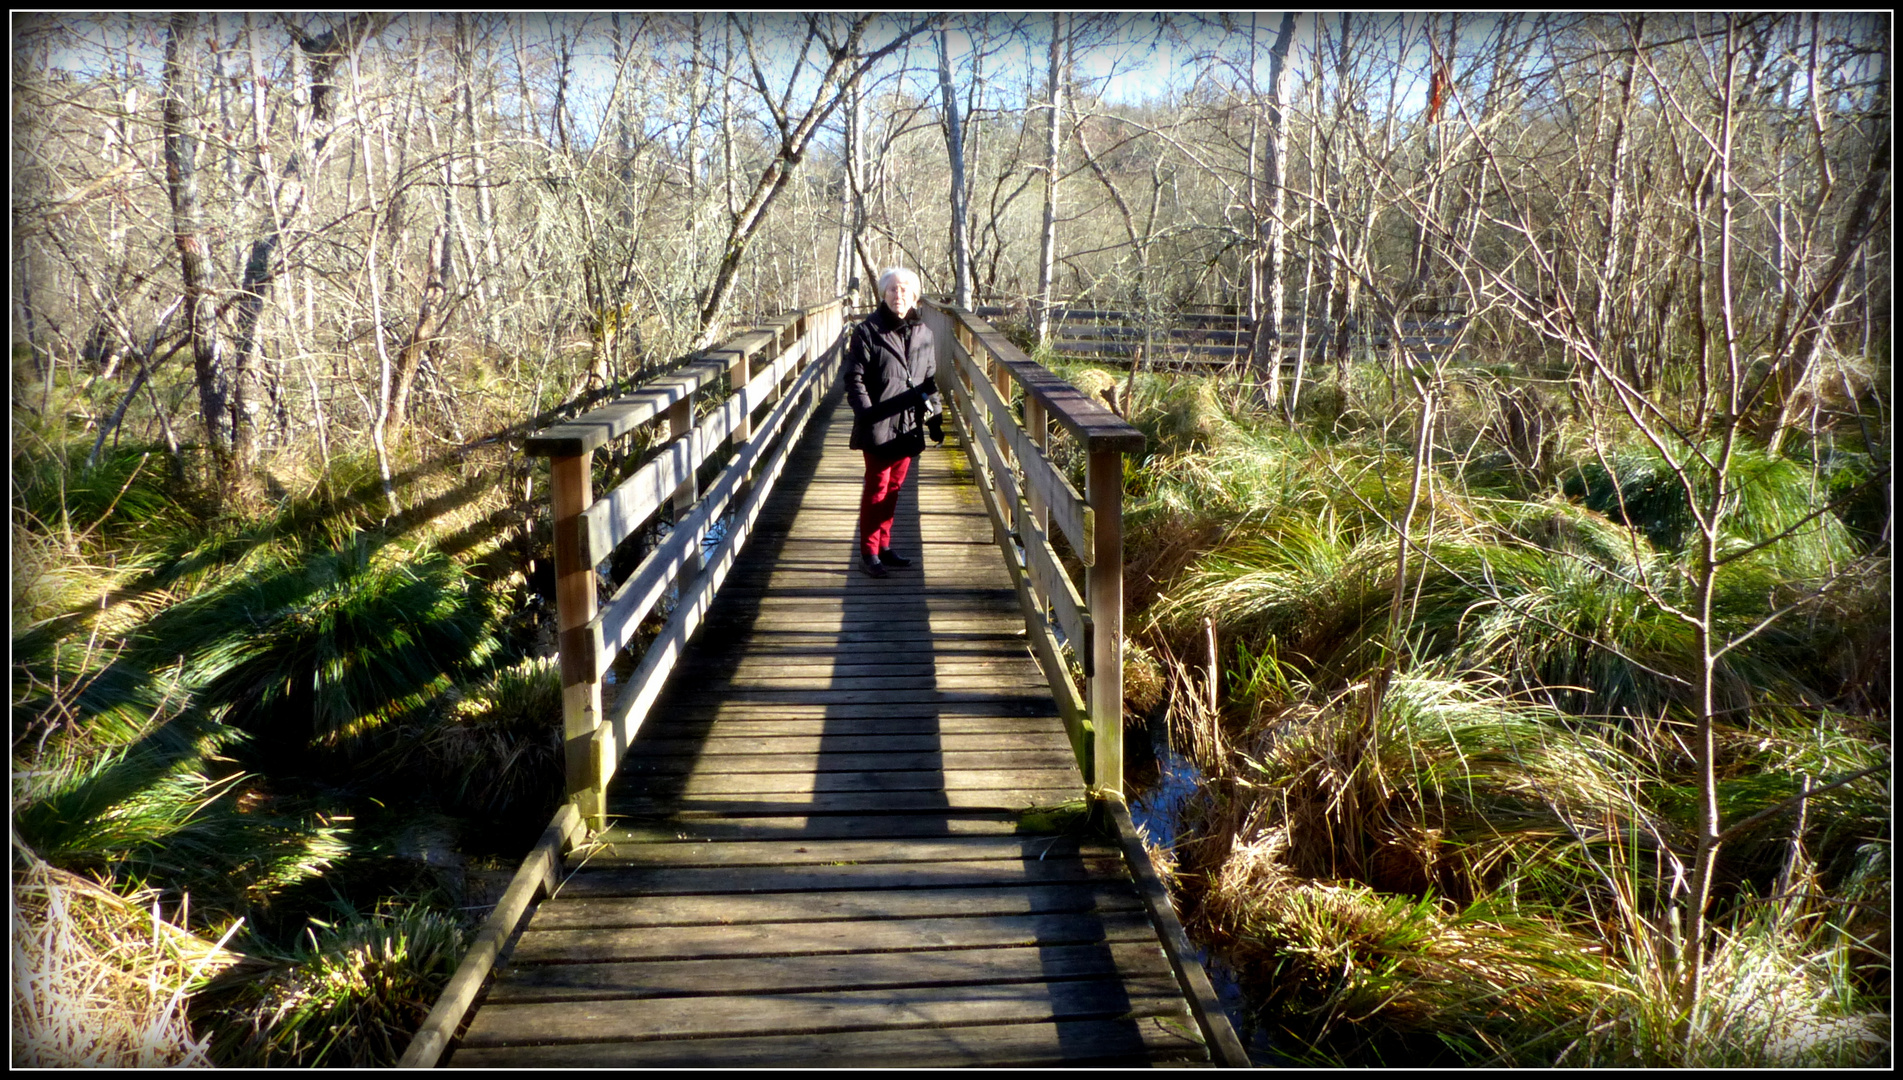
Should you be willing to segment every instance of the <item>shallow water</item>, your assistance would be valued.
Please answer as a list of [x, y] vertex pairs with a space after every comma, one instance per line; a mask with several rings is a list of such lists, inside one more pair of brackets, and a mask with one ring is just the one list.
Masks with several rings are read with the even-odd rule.
[[[1128, 776], [1131, 787], [1130, 811], [1134, 823], [1145, 832], [1154, 846], [1173, 849], [1181, 832], [1184, 808], [1203, 780], [1200, 772], [1190, 760], [1171, 750], [1161, 724], [1153, 724], [1147, 729], [1127, 729], [1126, 739], [1132, 763]], [[1295, 1064], [1251, 1019], [1252, 1008], [1228, 966], [1221, 959], [1212, 957], [1207, 944], [1190, 937], [1224, 1011], [1255, 1065], [1280, 1066]]]

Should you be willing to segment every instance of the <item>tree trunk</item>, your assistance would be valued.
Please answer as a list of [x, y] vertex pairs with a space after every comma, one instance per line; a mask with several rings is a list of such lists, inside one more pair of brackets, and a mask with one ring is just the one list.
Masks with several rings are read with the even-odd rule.
[[940, 88], [945, 112], [947, 147], [951, 176], [951, 258], [954, 275], [954, 305], [968, 311], [972, 306], [971, 257], [968, 230], [968, 213], [962, 124], [952, 78], [947, 27], [942, 21], [938, 34]]
[[1047, 345], [1050, 341], [1056, 256], [1056, 227], [1063, 78], [1064, 14], [1053, 11], [1047, 82], [1047, 116], [1044, 165], [1045, 191], [1040, 247], [1039, 273], [1037, 291], [1035, 333], [1039, 345]]
[[1261, 317], [1257, 319], [1253, 357], [1259, 391], [1264, 407], [1274, 409], [1281, 405], [1282, 326], [1286, 312], [1285, 265], [1287, 227], [1283, 219], [1286, 202], [1285, 182], [1288, 130], [1288, 66], [1286, 62], [1295, 29], [1295, 14], [1285, 12], [1271, 48], [1268, 109], [1269, 128], [1264, 153], [1262, 175], [1266, 190], [1266, 205], [1261, 223], [1265, 240], [1260, 283], [1266, 303]]
[[383, 418], [386, 441], [394, 443], [400, 439], [408, 416], [409, 400], [417, 373], [424, 355], [440, 329], [447, 311], [447, 280], [450, 264], [446, 225], [438, 225], [429, 243], [425, 283], [415, 325], [399, 350], [393, 375], [393, 386]]
[[203, 214], [197, 176], [198, 136], [201, 107], [196, 72], [189, 63], [192, 36], [197, 28], [197, 14], [183, 11], [172, 16], [166, 41], [164, 65], [163, 141], [167, 188], [171, 205], [174, 237], [181, 263], [188, 333], [192, 342], [195, 378], [207, 441], [217, 475], [216, 488], [227, 493], [236, 475], [232, 424], [238, 415], [232, 408], [234, 395], [229, 364], [229, 349], [218, 322], [215, 269], [204, 231]]

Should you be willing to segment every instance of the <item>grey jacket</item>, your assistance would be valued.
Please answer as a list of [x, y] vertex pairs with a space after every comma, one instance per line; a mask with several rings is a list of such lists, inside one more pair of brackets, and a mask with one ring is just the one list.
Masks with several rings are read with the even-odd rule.
[[932, 330], [921, 322], [916, 311], [901, 320], [883, 303], [853, 329], [846, 351], [843, 377], [846, 399], [855, 414], [850, 447], [893, 460], [923, 451], [926, 419], [939, 413], [935, 373], [935, 345]]

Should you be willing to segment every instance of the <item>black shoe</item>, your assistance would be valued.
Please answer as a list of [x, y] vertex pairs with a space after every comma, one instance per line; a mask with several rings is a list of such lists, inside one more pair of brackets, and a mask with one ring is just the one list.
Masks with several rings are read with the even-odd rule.
[[912, 560], [897, 554], [889, 548], [881, 552], [879, 559], [884, 564], [900, 569], [909, 568], [912, 564]]
[[862, 556], [861, 564], [863, 572], [874, 578], [886, 578], [888, 574], [880, 559], [875, 557], [870, 558]]

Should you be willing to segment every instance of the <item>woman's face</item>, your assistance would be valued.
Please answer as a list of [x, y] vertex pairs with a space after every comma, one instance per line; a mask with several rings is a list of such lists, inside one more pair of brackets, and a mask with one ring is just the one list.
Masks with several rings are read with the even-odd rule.
[[918, 290], [909, 279], [901, 276], [895, 276], [888, 283], [882, 295], [887, 305], [896, 315], [905, 316], [912, 311], [918, 298]]

